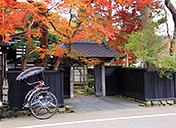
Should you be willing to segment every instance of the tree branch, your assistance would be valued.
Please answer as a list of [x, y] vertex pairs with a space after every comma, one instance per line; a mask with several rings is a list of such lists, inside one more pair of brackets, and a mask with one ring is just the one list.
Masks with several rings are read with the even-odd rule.
[[[48, 11], [52, 9], [52, 7], [46, 11], [44, 11], [45, 9], [41, 8], [43, 9], [39, 9], [43, 11], [42, 12], [41, 15], [45, 17], [49, 22], [55, 31], [64, 36], [64, 37], [68, 37], [66, 35], [57, 30], [57, 29], [54, 24], [50, 21], [49, 20], [46, 14]], [[34, 3], [34, 1], [32, 0], [27, 0], [29, 4], [30, 3]], [[59, 3], [59, 2], [55, 5], [56, 7]]]
[[69, 12], [70, 14], [69, 24], [69, 28], [71, 26], [71, 22], [73, 17], [71, 11], [72, 13], [72, 4]]
[[31, 30], [31, 28], [34, 23], [36, 19], [35, 20], [34, 19], [28, 27], [28, 30]]
[[[166, 6], [170, 11], [172, 15], [174, 23], [174, 31], [173, 35], [175, 36], [173, 36], [175, 40], [176, 38], [176, 9], [170, 1], [171, 0], [165, 0], [165, 4]], [[172, 44], [174, 43], [173, 41]]]
[[34, 1], [32, 0], [27, 0], [28, 3], [34, 3]]
[[49, 11], [59, 4], [61, 2], [56, 3], [55, 5], [48, 9], [48, 11]]
[[[72, 37], [73, 38], [78, 30], [79, 29], [77, 29], [73, 32]], [[82, 22], [79, 22], [76, 28], [78, 28], [81, 26]]]
[[68, 36], [64, 34], [57, 30], [57, 29], [54, 24], [50, 21], [49, 20], [47, 16], [45, 15], [44, 14], [45, 17], [49, 22], [55, 31], [64, 36], [65, 37], [66, 37]]
[[170, 11], [173, 15], [176, 15], [176, 10], [172, 3], [171, 4], [170, 0], [165, 0], [165, 4]]

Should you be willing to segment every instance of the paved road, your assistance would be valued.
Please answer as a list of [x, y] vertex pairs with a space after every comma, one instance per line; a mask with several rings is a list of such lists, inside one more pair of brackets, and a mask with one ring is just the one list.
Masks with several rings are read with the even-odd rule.
[[69, 105], [73, 106], [74, 111], [77, 112], [86, 112], [99, 111], [110, 110], [125, 109], [138, 108], [142, 108], [139, 105], [139, 103], [133, 101], [127, 100], [129, 99], [122, 98], [118, 96], [109, 96], [103, 97], [103, 96], [101, 97], [91, 97], [75, 98], [67, 99], [64, 101], [65, 105]]
[[141, 108], [123, 109], [112, 110], [98, 111], [87, 112], [69, 113], [57, 114], [55, 115], [51, 119], [45, 120], [38, 120], [31, 116], [32, 117], [22, 117], [7, 119], [3, 119], [0, 123], [0, 128], [172, 128], [176, 127], [176, 105], [172, 105], [174, 106], [156, 107], [147, 107]]

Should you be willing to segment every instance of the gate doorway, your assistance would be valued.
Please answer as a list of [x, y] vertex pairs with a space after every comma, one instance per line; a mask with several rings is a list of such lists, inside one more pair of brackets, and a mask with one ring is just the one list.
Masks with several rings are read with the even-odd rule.
[[94, 66], [94, 67], [90, 69], [86, 67], [62, 67], [65, 69], [64, 78], [64, 97], [67, 98], [71, 98], [76, 96], [80, 96], [81, 93], [83, 97], [84, 96], [88, 96], [92, 95], [99, 96], [106, 96], [105, 85], [105, 70], [103, 62], [102, 64]]
[[82, 66], [76, 65], [74, 66], [73, 67], [73, 93], [74, 97], [81, 97], [94, 96], [95, 92], [94, 87], [94, 72], [91, 72], [92, 70], [94, 71], [94, 67], [89, 67], [85, 65], [80, 65]]

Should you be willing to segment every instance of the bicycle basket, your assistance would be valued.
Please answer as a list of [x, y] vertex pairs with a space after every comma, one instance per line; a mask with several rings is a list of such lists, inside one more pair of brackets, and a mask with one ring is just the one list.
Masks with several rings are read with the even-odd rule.
[[30, 83], [42, 80], [45, 78], [43, 78], [43, 74], [44, 68], [42, 67], [32, 67], [34, 68], [30, 68], [24, 71], [18, 75], [16, 79], [17, 81], [21, 81], [25, 82], [26, 81]]

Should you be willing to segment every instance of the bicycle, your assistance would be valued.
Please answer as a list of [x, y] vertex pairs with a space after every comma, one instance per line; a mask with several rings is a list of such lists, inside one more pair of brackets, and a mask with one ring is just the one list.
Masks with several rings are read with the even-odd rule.
[[[15, 110], [14, 111], [14, 112], [18, 111], [22, 109], [28, 109], [31, 111], [32, 115], [38, 119], [47, 119], [53, 116], [56, 112], [58, 108], [58, 104], [57, 99], [54, 94], [48, 91], [49, 87], [45, 86], [44, 78], [43, 74], [44, 68], [42, 67], [32, 67], [34, 68], [30, 68], [24, 71], [17, 76], [16, 81], [21, 81], [25, 83], [26, 85], [30, 86], [34, 86], [34, 88], [29, 91], [26, 95], [24, 99], [24, 102], [22, 106]], [[0, 117], [3, 118], [3, 117], [5, 118], [8, 114], [8, 113], [5, 115]], [[11, 112], [10, 113], [11, 115]]]

